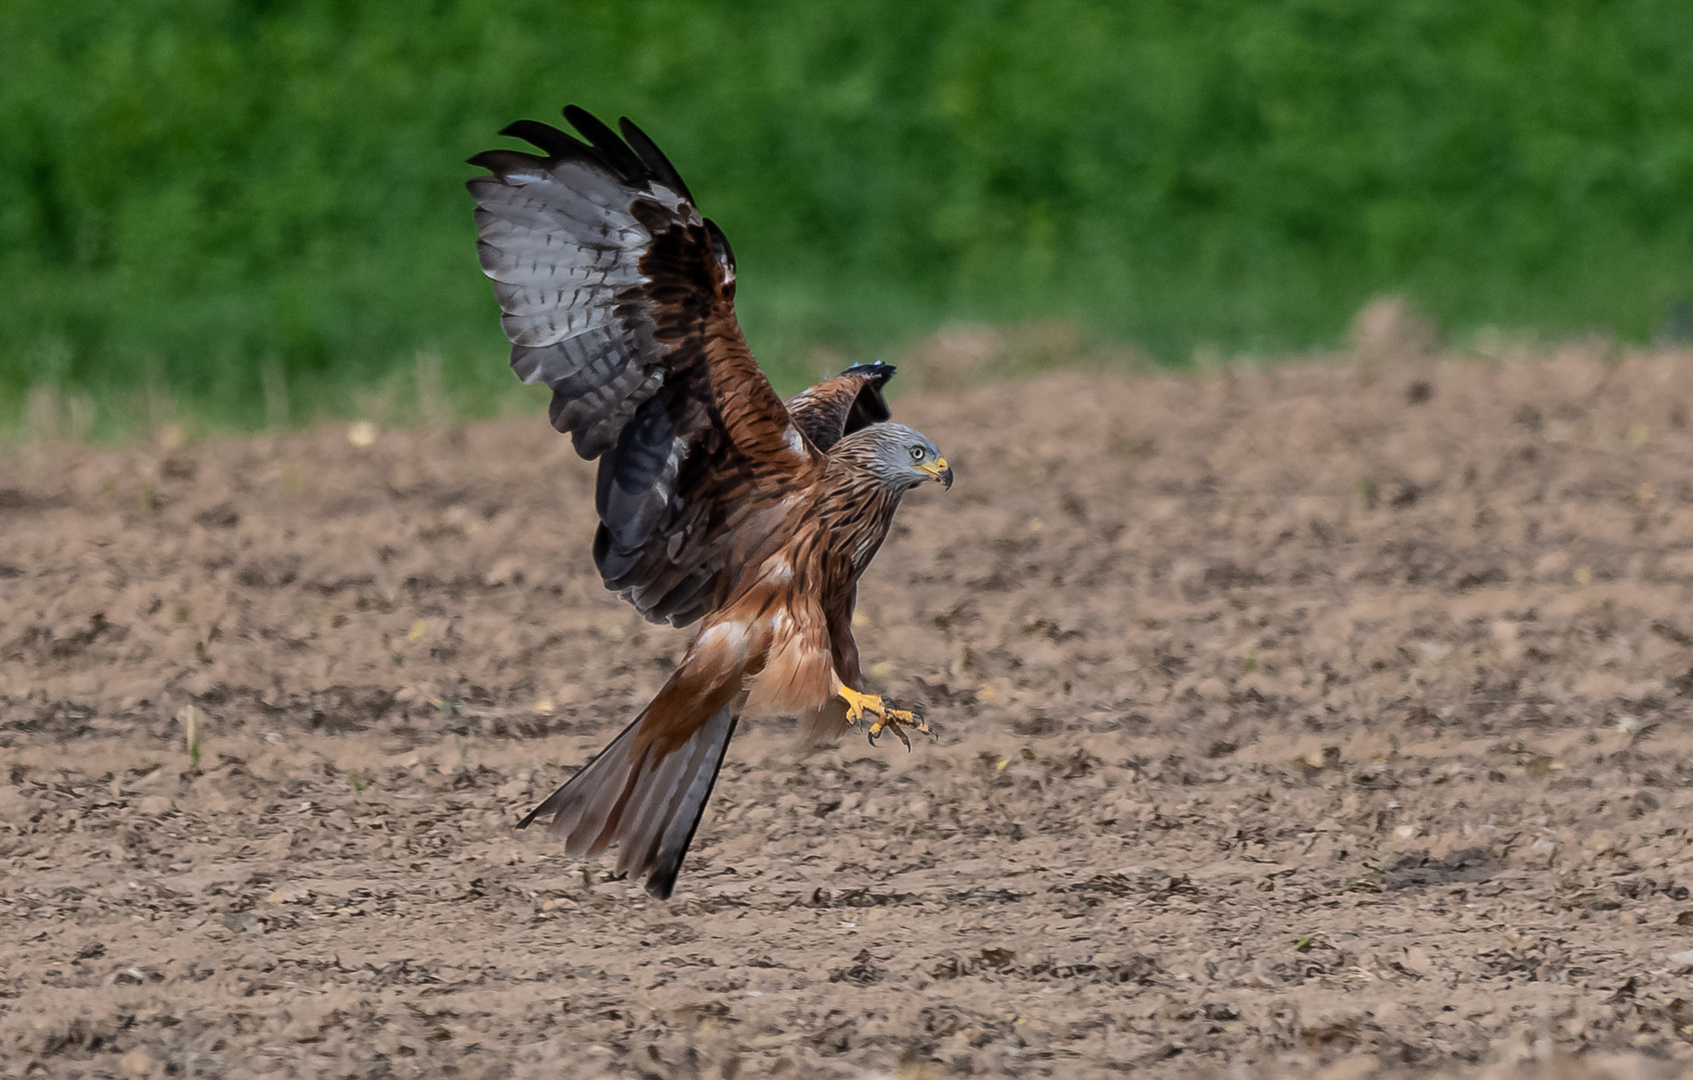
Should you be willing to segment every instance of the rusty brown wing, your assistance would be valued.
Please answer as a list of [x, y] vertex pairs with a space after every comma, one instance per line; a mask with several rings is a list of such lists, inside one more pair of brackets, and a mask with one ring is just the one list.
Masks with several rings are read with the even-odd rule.
[[818, 449], [826, 452], [842, 437], [871, 424], [890, 420], [891, 412], [882, 394], [882, 388], [896, 372], [896, 368], [888, 364], [870, 363], [855, 365], [791, 398], [786, 405], [794, 421]]
[[598, 460], [596, 562], [604, 580], [652, 621], [692, 622], [726, 599], [731, 540], [747, 521], [769, 522], [768, 509], [821, 475], [823, 457], [795, 424], [749, 352], [734, 315], [734, 258], [720, 228], [700, 214], [684, 182], [649, 138], [625, 118], [620, 136], [580, 108], [568, 107], [563, 113], [582, 139], [534, 121], [519, 121], [502, 132], [528, 140], [547, 156], [504, 150], [487, 151], [470, 160], [489, 171], [466, 185], [475, 197], [481, 265], [494, 286], [517, 375], [552, 388], [551, 420], [585, 458]]

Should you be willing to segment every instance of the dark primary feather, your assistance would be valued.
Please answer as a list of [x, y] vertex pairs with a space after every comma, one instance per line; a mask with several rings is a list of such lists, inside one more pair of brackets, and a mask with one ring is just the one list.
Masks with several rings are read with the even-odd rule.
[[734, 260], [720, 229], [700, 215], [677, 171], [648, 137], [625, 118], [622, 136], [574, 105], [564, 112], [583, 140], [536, 121], [519, 121], [504, 130], [539, 147], [547, 157], [499, 149], [470, 159], [493, 174], [473, 179], [481, 262], [502, 308], [502, 325], [512, 343], [512, 369], [527, 382], [543, 382], [553, 390], [550, 419], [585, 458], [598, 459], [596, 560], [604, 580], [653, 621], [691, 622], [722, 600], [728, 537], [738, 523], [784, 491], [783, 480], [820, 467], [814, 451], [793, 435], [789, 416], [746, 348], [733, 313]]
[[694, 202], [692, 194], [669, 160], [647, 135], [626, 117], [620, 120], [619, 128], [624, 137], [640, 158], [662, 183], [679, 193], [690, 202]]
[[606, 160], [619, 170], [621, 175], [632, 182], [638, 179], [657, 179], [656, 175], [624, 141], [606, 125], [591, 114], [577, 106], [569, 105], [563, 109], [564, 118], [584, 136], [592, 146], [602, 154]]
[[[550, 157], [561, 160], [569, 158], [585, 159], [592, 157], [592, 150], [587, 144], [556, 128], [536, 121], [524, 119], [513, 122], [501, 131], [501, 135], [523, 139], [545, 151]], [[479, 163], [474, 157], [472, 163]]]

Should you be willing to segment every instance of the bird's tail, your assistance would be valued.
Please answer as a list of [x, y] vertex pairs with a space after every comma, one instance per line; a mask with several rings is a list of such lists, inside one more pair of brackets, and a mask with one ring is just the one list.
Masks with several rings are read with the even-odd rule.
[[[646, 874], [646, 891], [657, 899], [668, 899], [714, 784], [738, 718], [739, 697], [706, 703], [711, 710], [702, 724], [676, 724], [677, 717], [664, 715], [679, 703], [668, 687], [595, 758], [519, 823], [521, 829], [550, 813], [549, 831], [565, 839], [567, 853], [574, 857], [597, 854], [615, 840], [621, 847], [616, 873], [638, 878]], [[687, 732], [676, 737], [665, 737], [663, 732]]]

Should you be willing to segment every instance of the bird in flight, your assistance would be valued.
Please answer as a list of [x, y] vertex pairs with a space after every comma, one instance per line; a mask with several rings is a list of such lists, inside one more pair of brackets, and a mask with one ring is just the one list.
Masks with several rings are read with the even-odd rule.
[[617, 133], [579, 107], [563, 110], [581, 139], [537, 121], [517, 121], [500, 133], [530, 142], [545, 155], [492, 149], [469, 160], [488, 172], [471, 180], [481, 266], [493, 283], [517, 376], [552, 388], [550, 419], [584, 459], [597, 460], [595, 562], [604, 582], [651, 621], [700, 626], [683, 659], [658, 694], [613, 741], [519, 824], [544, 819], [574, 857], [620, 845], [617, 873], [645, 879], [649, 895], [669, 897], [738, 722], [744, 716], [799, 714], [815, 738], [865, 723], [870, 740], [889, 730], [909, 746], [905, 729], [929, 731], [922, 718], [865, 691], [851, 626], [857, 582], [882, 544], [903, 495], [927, 481], [951, 487], [953, 471], [930, 438], [892, 421], [881, 389], [895, 370], [884, 364], [856, 365], [783, 403], [759, 368], [735, 319], [735, 259], [720, 228], [701, 215], [687, 186], [655, 144], [625, 117]]

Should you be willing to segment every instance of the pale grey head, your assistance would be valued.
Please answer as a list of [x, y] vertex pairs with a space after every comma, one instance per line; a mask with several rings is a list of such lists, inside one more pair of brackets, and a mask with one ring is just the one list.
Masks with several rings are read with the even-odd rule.
[[893, 492], [902, 493], [925, 482], [935, 481], [950, 489], [954, 473], [932, 440], [905, 424], [883, 422], [869, 425], [843, 438], [831, 451], [832, 456], [850, 457], [868, 474]]

